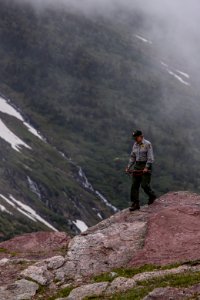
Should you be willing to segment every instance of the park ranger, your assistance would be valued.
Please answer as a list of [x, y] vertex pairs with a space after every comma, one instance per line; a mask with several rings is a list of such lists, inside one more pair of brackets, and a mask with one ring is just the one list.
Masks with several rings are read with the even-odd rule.
[[131, 167], [133, 166], [132, 176], [131, 199], [132, 204], [129, 210], [132, 211], [140, 209], [139, 197], [139, 193], [140, 185], [149, 198], [148, 205], [152, 204], [156, 200], [156, 196], [150, 185], [151, 179], [152, 165], [154, 161], [153, 149], [151, 143], [144, 138], [142, 131], [138, 130], [133, 132], [133, 137], [135, 141], [132, 150], [130, 158], [128, 165], [126, 169], [126, 173], [131, 173]]

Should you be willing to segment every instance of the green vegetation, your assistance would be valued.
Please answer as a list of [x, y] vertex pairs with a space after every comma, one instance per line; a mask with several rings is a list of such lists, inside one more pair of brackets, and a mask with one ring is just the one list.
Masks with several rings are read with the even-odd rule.
[[118, 294], [108, 297], [103, 296], [101, 297], [89, 297], [85, 298], [85, 300], [94, 299], [100, 299], [121, 300], [140, 300], [142, 299], [152, 291], [156, 288], [163, 287], [168, 287], [168, 286], [172, 287], [181, 288], [185, 287], [186, 288], [196, 284], [200, 282], [200, 272], [196, 272], [192, 273], [190, 272], [186, 272], [186, 273], [174, 275], [169, 275], [162, 277], [152, 279], [140, 282], [138, 282], [138, 285], [132, 289], [126, 292], [123, 292], [123, 294]]
[[[48, 288], [47, 286], [39, 285], [39, 289], [37, 290], [36, 299], [54, 300], [59, 298], [66, 297], [68, 296], [73, 288], [72, 286], [71, 286], [54, 291]], [[27, 278], [27, 280], [35, 282], [35, 281], [29, 278]], [[37, 281], [36, 283], [38, 284]], [[56, 283], [55, 281], [54, 283]]]
[[19, 253], [12, 251], [11, 253], [8, 249], [2, 248], [0, 248], [0, 253], [3, 253], [11, 255], [13, 257], [17, 256], [18, 254]]
[[196, 272], [190, 273], [192, 272], [186, 272], [186, 273], [174, 275], [168, 275], [163, 278], [162, 277], [158, 278], [151, 279], [146, 281], [140, 282], [139, 285], [144, 286], [156, 285], [156, 287], [164, 287], [168, 286], [175, 287], [188, 287], [192, 285], [196, 284], [200, 282], [200, 272]]
[[134, 268], [128, 268], [130, 269], [123, 268], [113, 269], [111, 272], [103, 273], [94, 277], [93, 281], [96, 282], [103, 282], [107, 281], [109, 282], [113, 281], [116, 277], [125, 277], [130, 278], [137, 274], [145, 272], [148, 272], [160, 270], [166, 270], [170, 269], [175, 268], [181, 265], [180, 263], [175, 263], [177, 264], [172, 264], [164, 266], [149, 265], [145, 265], [140, 267]]
[[63, 289], [58, 292], [58, 293], [53, 296], [50, 297], [46, 300], [53, 300], [64, 297], [67, 297], [70, 293], [73, 288], [71, 287], [67, 287]]
[[0, 253], [7, 253], [9, 251], [7, 249], [1, 248], [0, 249]]

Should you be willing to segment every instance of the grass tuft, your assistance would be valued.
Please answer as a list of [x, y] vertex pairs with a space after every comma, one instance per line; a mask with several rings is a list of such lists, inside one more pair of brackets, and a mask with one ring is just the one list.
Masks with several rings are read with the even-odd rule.
[[[148, 272], [160, 270], [164, 270], [176, 268], [180, 266], [182, 264], [177, 263], [176, 264], [172, 264], [164, 266], [146, 265], [140, 267], [134, 268], [127, 268], [129, 269], [124, 268], [120, 268], [114, 269], [110, 272], [103, 273], [94, 277], [93, 280], [93, 282], [111, 282], [117, 277], [125, 277], [130, 278], [137, 274], [143, 273], [144, 272]], [[114, 276], [112, 276], [112, 272], [114, 273], [116, 273], [116, 275]]]
[[67, 287], [61, 290], [56, 294], [48, 298], [47, 300], [54, 300], [58, 298], [61, 298], [69, 296], [70, 293], [73, 289], [73, 287], [69, 286], [71, 287]]
[[8, 251], [8, 250], [4, 248], [0, 248], [0, 253], [7, 253]]

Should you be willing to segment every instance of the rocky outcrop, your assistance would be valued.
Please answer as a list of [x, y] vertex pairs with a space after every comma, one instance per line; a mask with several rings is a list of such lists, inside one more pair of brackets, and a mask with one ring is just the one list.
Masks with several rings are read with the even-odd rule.
[[52, 282], [55, 277], [53, 273], [53, 271], [59, 268], [63, 265], [65, 261], [64, 257], [60, 256], [56, 256], [46, 260], [44, 260], [40, 262], [35, 263], [35, 265], [31, 266], [28, 267], [28, 268], [21, 272], [21, 276], [25, 278], [28, 278], [35, 281], [39, 284], [42, 285], [46, 285]]
[[107, 283], [109, 282], [99, 282], [101, 283], [97, 283], [85, 285], [77, 288], [73, 290], [67, 298], [63, 298], [69, 300], [77, 300], [84, 299], [85, 297], [89, 297], [96, 296], [94, 297], [102, 296], [107, 288], [109, 284]]
[[199, 284], [189, 288], [173, 288], [169, 287], [163, 288], [157, 288], [150, 293], [148, 293], [150, 294], [143, 299], [145, 300], [174, 300], [193, 299], [199, 299], [200, 291], [200, 284]]
[[0, 259], [7, 257], [12, 257], [12, 253], [17, 254], [17, 258], [22, 257], [28, 259], [41, 259], [45, 258], [50, 257], [60, 252], [58, 251], [62, 249], [67, 252], [67, 248], [70, 240], [70, 236], [63, 232], [48, 232], [40, 232], [32, 233], [21, 235], [4, 242], [0, 242], [0, 248], [6, 250], [1, 252], [0, 253]]
[[39, 288], [39, 285], [33, 282], [23, 279], [18, 281], [17, 281], [13, 284], [11, 284], [6, 287], [0, 287], [0, 299], [5, 300], [25, 300], [32, 299], [33, 295], [34, 297], [36, 293]]
[[134, 255], [143, 247], [144, 237], [146, 233], [147, 225], [146, 221], [136, 215], [132, 215], [124, 211], [99, 224], [99, 226], [89, 230], [85, 234], [77, 236], [69, 243], [69, 249], [65, 258], [66, 260], [65, 265], [56, 272], [57, 278], [65, 280], [68, 278], [72, 278], [77, 281], [93, 276], [93, 275], [108, 271], [112, 269], [127, 265]]
[[[66, 249], [64, 254], [57, 251], [62, 243], [54, 241], [51, 245], [51, 239], [46, 239], [49, 244], [50, 251], [46, 253], [46, 257], [42, 257], [34, 262], [27, 259], [23, 264], [24, 267], [20, 271], [17, 278], [13, 278], [13, 282], [17, 283], [21, 280], [27, 280], [41, 286], [55, 291], [64, 286], [73, 286], [73, 289], [68, 297], [63, 299], [82, 299], [87, 296], [98, 296], [102, 295], [109, 296], [117, 292], [122, 293], [130, 289], [137, 287], [138, 282], [147, 281], [151, 279], [165, 276], [182, 274], [185, 272], [200, 272], [200, 268], [198, 261], [200, 258], [199, 246], [200, 242], [200, 196], [186, 192], [178, 192], [164, 195], [149, 207], [142, 207], [140, 211], [131, 212], [127, 209], [117, 213], [110, 218], [101, 222], [95, 226], [90, 228], [85, 232], [77, 236], [70, 240], [65, 236], [64, 241]], [[159, 266], [167, 265], [172, 263], [180, 263], [179, 267], [140, 273], [130, 278], [118, 275], [113, 269], [120, 268], [132, 268], [148, 264]], [[93, 283], [92, 277], [108, 271], [113, 277], [110, 283], [106, 282]], [[20, 258], [10, 258], [5, 255], [0, 261], [0, 265], [4, 266], [2, 277], [6, 267]], [[20, 250], [25, 253], [27, 248], [30, 254], [32, 248], [28, 237], [27, 241], [23, 237], [24, 244]], [[4, 282], [3, 287], [0, 291], [0, 298], [4, 295], [7, 290], [9, 285]], [[158, 294], [166, 290], [154, 290], [147, 297], [158, 297]], [[38, 243], [38, 249], [47, 249], [49, 247], [42, 244]], [[190, 266], [184, 263], [190, 261], [196, 262], [196, 266]], [[17, 249], [17, 244], [14, 245], [12, 240], [5, 243], [8, 243]], [[50, 252], [57, 255], [49, 257]], [[181, 293], [180, 288], [176, 293]], [[54, 233], [55, 236], [60, 233]]]
[[127, 209], [116, 214], [110, 218], [101, 222], [88, 230], [83, 234], [75, 237], [69, 244], [69, 249], [65, 258], [66, 262], [64, 266], [57, 271], [57, 276], [64, 279], [71, 278], [78, 280], [97, 274], [111, 270], [120, 267], [128, 267], [149, 264], [161, 265], [200, 259], [199, 245], [200, 241], [200, 195], [192, 194], [185, 192], [176, 193], [170, 193], [162, 197], [149, 207], [144, 207], [139, 211], [131, 213]]
[[148, 228], [144, 243], [144, 247], [135, 255], [132, 258], [128, 265], [130, 266], [135, 266], [147, 264], [152, 264], [163, 265], [178, 262], [191, 261], [200, 259], [200, 253], [199, 249], [200, 241], [200, 197], [199, 195], [186, 192], [178, 192], [174, 193], [170, 193], [162, 197], [152, 206], [147, 210], [148, 218]]
[[[173, 269], [142, 273], [134, 276], [132, 278], [118, 277], [111, 282], [112, 283], [106, 282], [97, 283], [85, 285], [74, 289], [67, 298], [63, 298], [66, 300], [82, 300], [87, 297], [110, 296], [117, 293], [122, 293], [127, 291], [139, 285], [140, 282], [147, 280], [159, 278], [163, 278], [168, 275], [173, 275], [182, 274], [186, 272], [195, 272], [200, 271], [200, 266], [191, 267], [184, 265]], [[154, 297], [160, 294], [167, 295], [165, 289], [159, 289], [159, 291], [156, 289], [145, 298], [147, 300], [152, 298], [149, 297]], [[187, 289], [174, 289], [176, 292], [183, 295]], [[154, 298], [162, 300], [164, 298]], [[165, 298], [168, 299], [176, 299], [174, 298]], [[191, 288], [190, 293], [191, 294]], [[188, 291], [189, 293], [189, 288]]]
[[59, 255], [67, 252], [67, 248], [70, 240], [70, 238], [66, 233], [60, 232], [35, 232], [37, 233], [26, 234], [19, 236], [17, 236], [11, 240], [0, 243], [0, 286], [12, 283], [17, 279], [21, 271], [33, 264], [44, 259], [50, 258], [48, 265], [55, 264], [55, 262], [59, 268], [64, 262], [64, 258], [60, 260], [54, 260], [53, 259], [51, 263], [51, 257]]

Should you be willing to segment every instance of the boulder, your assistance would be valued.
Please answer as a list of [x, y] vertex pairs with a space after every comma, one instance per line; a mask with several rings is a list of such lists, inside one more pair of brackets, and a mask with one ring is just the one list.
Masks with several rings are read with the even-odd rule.
[[39, 285], [34, 282], [29, 281], [24, 279], [16, 281], [16, 282], [5, 287], [0, 287], [0, 299], [5, 300], [25, 300], [32, 299], [33, 295], [34, 297], [36, 293], [39, 288]]
[[85, 298], [85, 297], [89, 297], [96, 296], [94, 297], [102, 296], [102, 295], [106, 289], [108, 285], [108, 283], [104, 282], [99, 282], [101, 283], [96, 283], [92, 284], [84, 285], [75, 289], [73, 289], [69, 296], [66, 298], [63, 299], [70, 300], [81, 300]]
[[47, 269], [47, 265], [38, 266], [34, 265], [29, 267], [20, 273], [22, 277], [30, 279], [36, 282], [41, 285], [46, 285], [50, 283], [53, 279], [53, 275]]
[[104, 272], [112, 270], [112, 269], [127, 265], [130, 260], [143, 246], [143, 243], [146, 232], [146, 227], [147, 223], [144, 219], [132, 214], [132, 215], [125, 210], [104, 221], [100, 224], [83, 235], [76, 236], [69, 244], [69, 249], [65, 258], [67, 262], [55, 273], [58, 278], [62, 277], [61, 274], [65, 274], [66, 278], [72, 278], [78, 280]]
[[157, 288], [155, 289], [144, 298], [144, 300], [187, 300], [190, 298], [195, 299], [199, 299], [197, 295], [199, 295], [200, 293], [200, 285], [196, 285], [189, 288], [174, 288], [170, 287], [162, 288]]
[[113, 280], [113, 281], [109, 286], [105, 292], [105, 294], [109, 296], [110, 295], [117, 293], [121, 293], [126, 291], [136, 286], [136, 280], [135, 282], [134, 278], [130, 278], [118, 277]]
[[52, 269], [54, 270], [59, 268], [63, 265], [65, 261], [64, 257], [60, 256], [55, 256], [57, 257], [53, 257], [47, 260], [47, 265], [48, 269]]
[[2, 258], [0, 261], [0, 267], [1, 267], [9, 263], [10, 261], [10, 260], [6, 258]]

